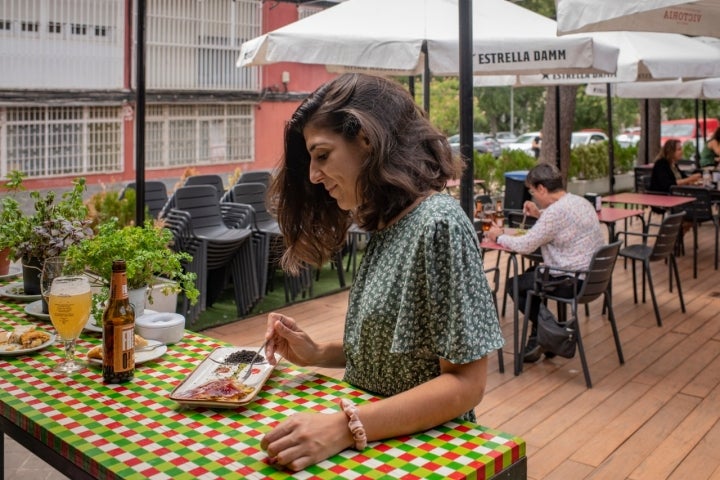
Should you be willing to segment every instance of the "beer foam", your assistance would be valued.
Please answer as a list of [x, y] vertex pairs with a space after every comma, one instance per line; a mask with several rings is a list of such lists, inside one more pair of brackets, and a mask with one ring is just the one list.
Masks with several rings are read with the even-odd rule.
[[90, 289], [89, 281], [82, 277], [71, 277], [54, 280], [51, 286], [50, 294], [54, 296], [69, 296], [87, 293]]

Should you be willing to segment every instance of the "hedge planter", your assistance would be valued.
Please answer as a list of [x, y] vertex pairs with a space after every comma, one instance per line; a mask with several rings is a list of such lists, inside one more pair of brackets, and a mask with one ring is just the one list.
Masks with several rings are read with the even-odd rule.
[[[587, 193], [596, 193], [602, 195], [609, 195], [609, 176], [591, 180], [583, 180], [571, 179], [568, 183], [568, 191], [576, 194], [582, 196]], [[634, 172], [628, 172], [615, 175], [615, 181], [614, 192], [632, 191], [634, 187]]]

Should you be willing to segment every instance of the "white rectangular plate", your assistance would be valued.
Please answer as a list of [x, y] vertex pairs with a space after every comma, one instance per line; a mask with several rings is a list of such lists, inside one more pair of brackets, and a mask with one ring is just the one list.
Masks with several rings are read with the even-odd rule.
[[[216, 363], [212, 359], [222, 362], [231, 354], [245, 350], [253, 352], [257, 351], [258, 347], [219, 347], [214, 350], [197, 366], [193, 372], [172, 391], [169, 398], [182, 405], [198, 407], [221, 408], [235, 408], [251, 402], [268, 379], [274, 368], [265, 358], [262, 362], [256, 361], [252, 368], [252, 372], [246, 380], [241, 380], [247, 370], [248, 363], [231, 364], [227, 366]], [[212, 381], [234, 378], [253, 390], [240, 399], [231, 401], [202, 399], [198, 400], [182, 397], [187, 393]], [[264, 350], [259, 353], [266, 357]]]

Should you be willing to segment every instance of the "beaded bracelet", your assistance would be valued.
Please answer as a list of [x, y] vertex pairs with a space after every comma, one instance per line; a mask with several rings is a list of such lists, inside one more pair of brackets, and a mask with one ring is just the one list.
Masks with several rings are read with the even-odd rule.
[[365, 430], [362, 423], [359, 418], [357, 409], [352, 401], [345, 399], [340, 399], [340, 405], [343, 411], [348, 418], [348, 426], [355, 442], [355, 447], [359, 452], [365, 449], [367, 445], [367, 439]]

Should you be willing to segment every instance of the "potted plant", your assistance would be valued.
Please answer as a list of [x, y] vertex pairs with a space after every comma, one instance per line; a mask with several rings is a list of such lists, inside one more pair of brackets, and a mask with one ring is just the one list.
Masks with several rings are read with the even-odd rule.
[[44, 196], [38, 191], [29, 192], [34, 202], [35, 212], [31, 215], [24, 215], [15, 223], [17, 242], [13, 248], [12, 255], [15, 260], [22, 259], [24, 290], [26, 294], [40, 294], [39, 278], [45, 258], [60, 255], [70, 246], [93, 235], [93, 231], [89, 226], [90, 222], [87, 216], [88, 210], [83, 201], [83, 193], [85, 189], [85, 179], [81, 177], [73, 180], [73, 190], [63, 193], [59, 201], [55, 202], [56, 196], [55, 191], [49, 191]]
[[[172, 232], [148, 220], [143, 227], [130, 226], [120, 227], [115, 218], [107, 223], [102, 224], [94, 237], [88, 238], [70, 247], [66, 253], [69, 262], [76, 267], [83, 267], [97, 276], [102, 291], [95, 296], [96, 311], [94, 313], [95, 319], [100, 319], [98, 308], [106, 297], [111, 275], [112, 260], [123, 258], [126, 262], [127, 281], [129, 290], [141, 289], [144, 300], [145, 290], [156, 282], [158, 276], [168, 279], [166, 290], [184, 293], [192, 305], [197, 302], [199, 292], [195, 285], [196, 274], [183, 270], [183, 263], [193, 259], [188, 253], [176, 252], [170, 247], [173, 237]], [[136, 310], [144, 308], [144, 305], [136, 305]], [[152, 296], [148, 299], [152, 304]]]
[[8, 274], [13, 250], [16, 245], [23, 240], [18, 229], [18, 225], [24, 222], [24, 216], [19, 203], [15, 197], [16, 192], [23, 189], [22, 181], [24, 174], [18, 171], [12, 171], [7, 176], [8, 180], [3, 184], [3, 188], [9, 191], [0, 201], [0, 275], [4, 275]]

